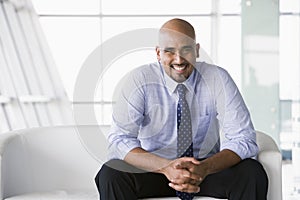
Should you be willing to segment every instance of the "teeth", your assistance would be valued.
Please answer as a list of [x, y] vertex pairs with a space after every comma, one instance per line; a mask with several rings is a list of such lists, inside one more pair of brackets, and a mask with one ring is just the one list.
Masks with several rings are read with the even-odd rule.
[[184, 69], [185, 69], [186, 66], [183, 66], [181, 67], [173, 65], [175, 69], [176, 70], [180, 71]]

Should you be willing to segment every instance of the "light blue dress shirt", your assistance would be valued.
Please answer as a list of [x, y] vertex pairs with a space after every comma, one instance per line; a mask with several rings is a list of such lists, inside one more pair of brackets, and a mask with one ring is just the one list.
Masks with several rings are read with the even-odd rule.
[[[114, 98], [116, 102], [113, 108], [113, 120], [111, 130], [107, 136], [109, 143], [109, 158], [123, 159], [129, 151], [137, 147], [141, 147], [147, 151], [168, 159], [175, 159], [177, 154], [177, 131], [176, 112], [178, 99], [178, 95], [176, 89], [177, 83], [166, 74], [162, 66], [158, 62], [142, 66], [129, 73], [120, 83], [115, 93]], [[249, 112], [236, 85], [226, 70], [217, 66], [208, 64], [204, 62], [197, 62], [195, 67], [192, 73], [187, 80], [183, 83], [188, 89], [186, 96], [190, 109], [192, 122], [194, 157], [199, 158], [206, 158], [224, 149], [229, 149], [236, 153], [243, 159], [256, 156], [258, 149], [256, 142], [256, 134], [251, 121]]]

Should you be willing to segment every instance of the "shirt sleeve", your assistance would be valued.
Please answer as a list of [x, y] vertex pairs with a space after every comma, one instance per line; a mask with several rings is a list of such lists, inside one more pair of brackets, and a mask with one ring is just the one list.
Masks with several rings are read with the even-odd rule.
[[216, 95], [217, 113], [220, 125], [221, 133], [221, 150], [228, 149], [236, 153], [242, 159], [253, 157], [257, 155], [258, 151], [258, 147], [256, 143], [256, 133], [251, 120], [250, 114], [242, 97], [237, 87], [232, 79], [225, 69], [219, 68], [219, 74], [220, 80], [217, 85]]
[[122, 89], [116, 91], [114, 95], [114, 100], [115, 104], [113, 106], [112, 122], [111, 129], [107, 137], [109, 144], [109, 159], [122, 159], [133, 149], [141, 146], [138, 136], [140, 125], [143, 121], [144, 105], [144, 98], [142, 86], [140, 86], [139, 81], [136, 80], [134, 74], [131, 73], [127, 76], [120, 83], [117, 87]]

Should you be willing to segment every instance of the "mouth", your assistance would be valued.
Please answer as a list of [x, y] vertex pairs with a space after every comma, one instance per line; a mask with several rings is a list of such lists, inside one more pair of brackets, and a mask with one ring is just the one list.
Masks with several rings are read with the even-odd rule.
[[178, 72], [181, 73], [183, 73], [189, 66], [189, 64], [188, 63], [185, 63], [181, 64], [173, 64], [169, 66]]

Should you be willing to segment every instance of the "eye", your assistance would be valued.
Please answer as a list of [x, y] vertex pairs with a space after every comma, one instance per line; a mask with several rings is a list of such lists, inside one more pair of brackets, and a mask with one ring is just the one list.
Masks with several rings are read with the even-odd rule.
[[184, 54], [188, 54], [192, 52], [193, 50], [193, 48], [191, 47], [184, 47], [183, 49], [182, 47], [181, 53]]
[[169, 48], [167, 48], [163, 50], [165, 52], [163, 53], [171, 54], [175, 54], [175, 49]]

